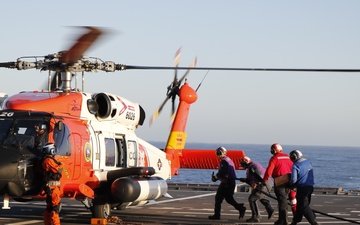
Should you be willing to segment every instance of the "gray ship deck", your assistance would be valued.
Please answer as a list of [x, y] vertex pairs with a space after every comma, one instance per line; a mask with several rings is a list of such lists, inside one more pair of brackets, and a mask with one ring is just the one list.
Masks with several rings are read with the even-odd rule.
[[[130, 207], [125, 210], [113, 210], [112, 214], [118, 217], [122, 220], [121, 224], [193, 224], [240, 224], [242, 225], [254, 223], [247, 223], [244, 221], [252, 215], [248, 205], [247, 200], [249, 194], [246, 187], [242, 186], [238, 186], [237, 191], [234, 196], [238, 202], [243, 202], [247, 208], [244, 219], [239, 219], [237, 211], [224, 201], [222, 205], [222, 213], [221, 220], [208, 220], [208, 216], [213, 214], [214, 197], [217, 186], [204, 184], [173, 184], [169, 183], [169, 194], [174, 198], [162, 198], [157, 200], [156, 204], [150, 204], [140, 207]], [[360, 195], [359, 191], [345, 192], [340, 188], [324, 187], [316, 187], [312, 200], [311, 206], [317, 213], [317, 221], [321, 224], [360, 224]], [[43, 224], [42, 215], [45, 207], [43, 202], [32, 202], [22, 203], [11, 201], [10, 204], [11, 209], [0, 209], [0, 224], [15, 225], [31, 224], [36, 225]], [[80, 202], [64, 198], [61, 214], [61, 225], [80, 224], [91, 224], [91, 214]], [[260, 212], [263, 216], [260, 223], [255, 224], [273, 224], [277, 217], [277, 212], [272, 219], [268, 220], [263, 206], [259, 204]], [[276, 201], [270, 198], [273, 207], [276, 208]], [[305, 218], [300, 224], [308, 224]], [[291, 213], [289, 209], [289, 220], [291, 220]]]

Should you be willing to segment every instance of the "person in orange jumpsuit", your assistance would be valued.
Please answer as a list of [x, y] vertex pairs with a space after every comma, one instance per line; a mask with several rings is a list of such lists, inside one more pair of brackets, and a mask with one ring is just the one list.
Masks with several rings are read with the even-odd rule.
[[43, 153], [45, 154], [44, 159], [42, 163], [42, 167], [44, 174], [45, 182], [44, 191], [46, 195], [46, 205], [47, 203], [46, 209], [44, 213], [44, 225], [60, 225], [60, 217], [59, 217], [61, 197], [60, 196], [60, 179], [62, 175], [62, 163], [57, 161], [54, 157], [57, 152], [56, 146], [52, 143], [46, 143], [43, 147]]
[[35, 147], [39, 149], [39, 150], [48, 142], [46, 141], [48, 136], [48, 128], [45, 122], [40, 122], [40, 123], [35, 125], [34, 127], [35, 131]]

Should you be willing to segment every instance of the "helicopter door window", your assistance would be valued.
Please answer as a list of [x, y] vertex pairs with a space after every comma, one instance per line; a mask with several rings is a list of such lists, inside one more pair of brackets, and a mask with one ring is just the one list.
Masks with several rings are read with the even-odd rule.
[[135, 141], [128, 141], [127, 146], [127, 153], [128, 165], [129, 167], [133, 167], [137, 166], [137, 146]]
[[115, 144], [114, 139], [109, 138], [105, 138], [105, 148], [106, 154], [105, 165], [108, 166], [115, 166], [116, 154], [115, 148]]
[[54, 142], [57, 147], [57, 155], [66, 156], [70, 156], [72, 152], [72, 147], [70, 143], [70, 133], [69, 129], [65, 123], [61, 123], [61, 129], [59, 126], [60, 123], [56, 124], [53, 135]]

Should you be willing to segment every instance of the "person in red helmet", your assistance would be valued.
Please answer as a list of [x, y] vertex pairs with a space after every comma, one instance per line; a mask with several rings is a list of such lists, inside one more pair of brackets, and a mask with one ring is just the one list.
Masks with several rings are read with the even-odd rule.
[[46, 209], [44, 213], [44, 225], [60, 225], [60, 219], [59, 215], [60, 209], [60, 200], [61, 202], [60, 193], [60, 179], [62, 176], [62, 163], [57, 161], [54, 157], [57, 152], [55, 145], [52, 143], [46, 143], [43, 147], [44, 158], [42, 162], [42, 167], [44, 174], [45, 184], [44, 188], [44, 192], [46, 195]]
[[248, 198], [248, 200], [252, 214], [250, 218], [245, 221], [248, 222], [260, 222], [261, 216], [258, 208], [257, 201], [259, 200], [261, 204], [263, 204], [268, 214], [268, 219], [272, 218], [274, 214], [274, 210], [269, 200], [265, 198], [265, 193], [270, 192], [272, 185], [271, 181], [267, 181], [266, 183], [263, 183], [263, 175], [265, 171], [264, 167], [260, 164], [251, 160], [248, 156], [244, 156], [240, 161], [241, 166], [246, 169], [246, 178], [240, 178], [239, 180], [246, 183], [252, 187], [251, 193]]
[[226, 148], [222, 147], [216, 148], [216, 153], [217, 157], [221, 160], [218, 172], [216, 175], [212, 174], [212, 181], [215, 182], [219, 179], [221, 182], [217, 190], [215, 197], [215, 201], [214, 214], [208, 217], [209, 219], [214, 220], [219, 220], [221, 213], [221, 205], [224, 199], [237, 210], [239, 211], [239, 219], [243, 218], [245, 214], [246, 209], [243, 203], [237, 203], [233, 197], [235, 189], [236, 181], [235, 165], [231, 159], [227, 155], [226, 157], [227, 152]]
[[274, 191], [277, 198], [278, 204], [278, 210], [279, 216], [278, 220], [273, 225], [288, 225], [287, 206], [288, 205], [287, 198], [290, 190], [289, 185], [289, 181], [293, 163], [290, 159], [289, 155], [284, 153], [281, 144], [275, 143], [270, 146], [270, 151], [273, 156], [270, 159], [266, 170], [263, 178], [264, 182], [268, 181], [271, 176], [274, 180]]

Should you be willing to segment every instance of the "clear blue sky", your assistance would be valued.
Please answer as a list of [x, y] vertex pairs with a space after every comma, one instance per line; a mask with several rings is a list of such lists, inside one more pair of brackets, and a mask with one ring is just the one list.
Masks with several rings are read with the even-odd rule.
[[[343, 1], [208, 1], [64, 1], [7, 1], [1, 8], [0, 62], [13, 61], [22, 56], [51, 54], [67, 48], [78, 31], [72, 26], [99, 26], [112, 31], [88, 51], [87, 55], [129, 65], [172, 66], [175, 51], [182, 46], [180, 66], [188, 66], [196, 55], [199, 67], [257, 67], [280, 68], [360, 68], [360, 1], [353, 0]], [[298, 145], [321, 145], [360, 146], [360, 74], [284, 72], [244, 72], [210, 71], [199, 91], [199, 99], [191, 108], [188, 127], [188, 142], [239, 143], [268, 144], [275, 142]], [[149, 127], [149, 118], [165, 98], [166, 88], [173, 78], [173, 71], [129, 71], [110, 73], [100, 72], [86, 75], [86, 92], [111, 92], [141, 104], [148, 114], [144, 126], [138, 129], [138, 136], [150, 141], [166, 141], [169, 129], [170, 103], [153, 126]], [[0, 69], [1, 91], [12, 94], [25, 90], [34, 90], [43, 87], [48, 73], [34, 70], [22, 71]], [[190, 74], [188, 78], [191, 85], [196, 88], [207, 71], [197, 71]]]

